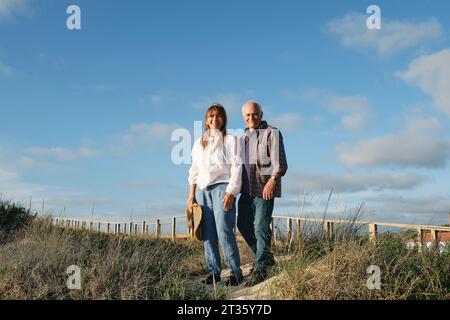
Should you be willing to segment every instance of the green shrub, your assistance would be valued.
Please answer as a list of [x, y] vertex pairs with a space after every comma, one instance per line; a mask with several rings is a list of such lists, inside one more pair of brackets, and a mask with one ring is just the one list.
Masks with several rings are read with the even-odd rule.
[[25, 208], [21, 206], [14, 203], [11, 204], [9, 201], [3, 200], [0, 199], [0, 243], [4, 243], [13, 236], [16, 231], [28, 225], [36, 216], [36, 214]]

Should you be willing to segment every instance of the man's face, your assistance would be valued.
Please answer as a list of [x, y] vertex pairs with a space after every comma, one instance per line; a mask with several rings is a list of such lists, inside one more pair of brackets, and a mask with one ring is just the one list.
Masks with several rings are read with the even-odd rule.
[[258, 109], [255, 105], [250, 103], [251, 104], [246, 104], [244, 108], [243, 117], [246, 124], [247, 128], [251, 128], [255, 129], [258, 128], [261, 123], [261, 117], [260, 113]]

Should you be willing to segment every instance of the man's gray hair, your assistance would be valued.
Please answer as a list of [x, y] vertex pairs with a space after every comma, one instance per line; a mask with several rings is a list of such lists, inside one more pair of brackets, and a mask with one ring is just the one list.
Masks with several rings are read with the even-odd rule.
[[259, 103], [255, 101], [252, 100], [245, 102], [242, 108], [242, 114], [244, 115], [245, 106], [251, 104], [253, 104], [257, 109], [260, 115], [260, 117], [263, 113], [262, 109]]

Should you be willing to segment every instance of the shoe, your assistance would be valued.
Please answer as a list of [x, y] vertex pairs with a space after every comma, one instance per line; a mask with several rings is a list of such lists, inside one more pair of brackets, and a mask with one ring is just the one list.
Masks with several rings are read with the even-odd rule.
[[236, 277], [237, 276], [231, 275], [226, 281], [225, 279], [224, 285], [227, 286], [237, 286], [241, 284], [243, 282], [244, 278], [242, 274], [240, 274], [240, 275]]
[[257, 270], [255, 270], [252, 274], [250, 278], [246, 283], [247, 288], [248, 287], [251, 287], [256, 285], [266, 280], [267, 276], [267, 274], [268, 273]]
[[201, 281], [205, 285], [213, 285], [215, 281], [216, 284], [220, 282], [221, 280], [221, 279], [220, 275], [209, 274], [208, 277]]
[[268, 268], [270, 268], [276, 266], [276, 264], [275, 260], [271, 260], [271, 261], [266, 262], [265, 266]]

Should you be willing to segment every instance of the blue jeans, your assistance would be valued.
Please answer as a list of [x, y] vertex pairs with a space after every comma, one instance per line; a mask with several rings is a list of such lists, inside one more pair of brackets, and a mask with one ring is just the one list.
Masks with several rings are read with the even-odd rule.
[[270, 225], [271, 221], [274, 204], [274, 198], [267, 200], [257, 197], [252, 197], [248, 194], [244, 193], [240, 197], [238, 205], [238, 219], [237, 224], [239, 231], [251, 249], [255, 254], [255, 271], [266, 272], [268, 267], [274, 265], [275, 263], [274, 257], [271, 249], [272, 233], [270, 229]]
[[223, 252], [225, 264], [231, 269], [231, 275], [238, 277], [242, 274], [240, 267], [240, 257], [235, 235], [233, 231], [236, 220], [236, 207], [234, 202], [230, 210], [224, 211], [224, 204], [223, 200], [226, 194], [226, 188], [229, 183], [219, 183], [209, 186], [203, 190], [199, 190], [196, 197], [198, 202], [202, 207], [203, 213], [201, 228], [202, 232], [202, 237], [204, 241], [205, 257], [209, 274], [220, 275], [221, 271], [221, 263], [218, 242], [220, 242]]

